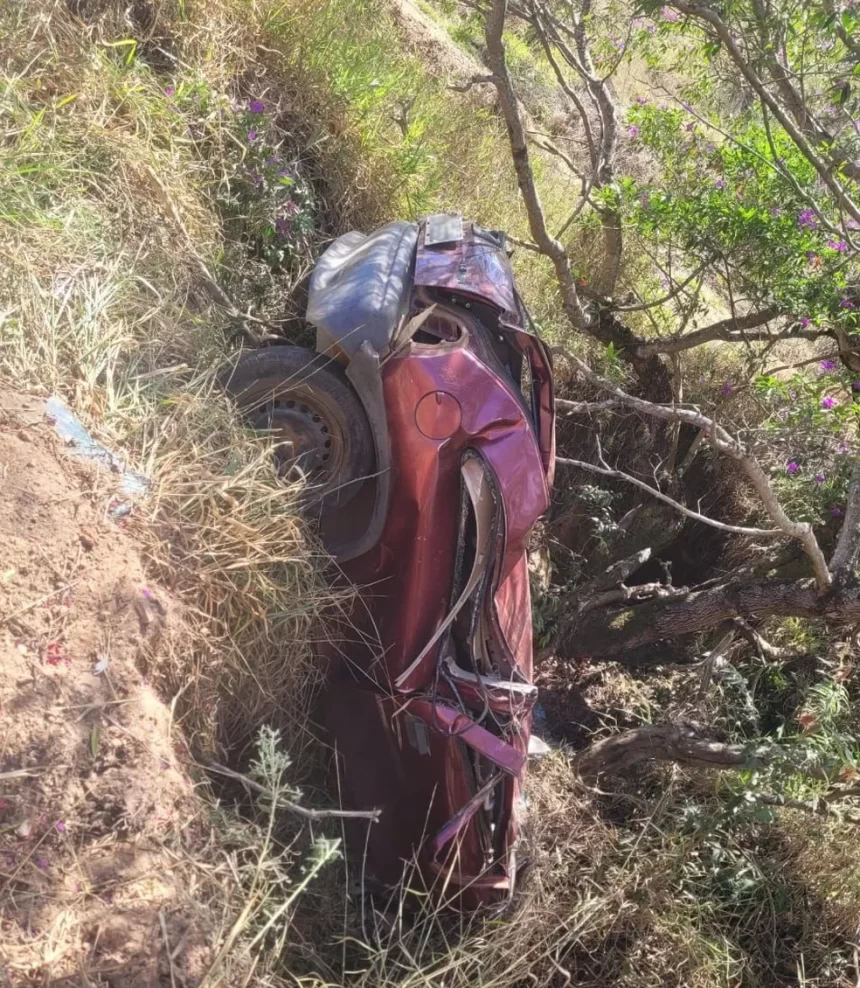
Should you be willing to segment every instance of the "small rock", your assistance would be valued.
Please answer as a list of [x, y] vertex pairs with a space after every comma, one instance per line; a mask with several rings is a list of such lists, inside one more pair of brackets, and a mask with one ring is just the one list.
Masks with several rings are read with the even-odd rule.
[[96, 543], [95, 537], [93, 535], [89, 530], [85, 529], [79, 533], [79, 541], [84, 550], [88, 552], [92, 551]]
[[33, 829], [33, 823], [28, 819], [24, 819], [18, 826], [15, 831], [16, 835], [21, 838], [24, 839], [28, 838], [31, 834]]

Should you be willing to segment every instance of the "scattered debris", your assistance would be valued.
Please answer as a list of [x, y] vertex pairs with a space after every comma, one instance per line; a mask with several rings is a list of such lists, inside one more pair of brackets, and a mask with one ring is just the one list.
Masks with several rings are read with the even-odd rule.
[[46, 420], [53, 425], [57, 434], [76, 455], [95, 461], [105, 468], [122, 476], [122, 488], [128, 495], [143, 496], [148, 492], [151, 482], [146, 476], [127, 467], [122, 459], [95, 440], [84, 426], [58, 396], [52, 396], [45, 402]]
[[71, 663], [70, 657], [64, 652], [62, 644], [58, 641], [49, 641], [45, 647], [42, 658], [45, 664], [56, 667], [63, 663], [70, 667]]

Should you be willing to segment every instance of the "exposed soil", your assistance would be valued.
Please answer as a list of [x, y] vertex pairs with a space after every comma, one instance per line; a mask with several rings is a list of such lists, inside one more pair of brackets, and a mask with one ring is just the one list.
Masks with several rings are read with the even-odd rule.
[[[183, 867], [184, 851], [198, 846], [204, 835], [193, 784], [181, 767], [170, 711], [151, 690], [140, 670], [144, 658], [152, 660], [177, 632], [181, 620], [176, 606], [160, 588], [147, 581], [131, 536], [108, 513], [123, 498], [117, 476], [68, 455], [37, 401], [0, 394], [0, 724], [0, 984], [81, 985], [151, 988], [170, 983], [197, 984], [211, 961], [206, 911], [191, 900]], [[165, 939], [177, 956], [168, 961]]]
[[428, 71], [435, 74], [447, 76], [453, 81], [461, 84], [475, 75], [486, 74], [487, 68], [456, 44], [445, 29], [411, 0], [391, 0], [391, 10], [401, 32], [405, 47], [421, 58]]

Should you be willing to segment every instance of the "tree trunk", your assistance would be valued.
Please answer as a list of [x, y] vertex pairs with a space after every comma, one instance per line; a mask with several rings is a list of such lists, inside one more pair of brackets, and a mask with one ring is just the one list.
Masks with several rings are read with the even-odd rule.
[[726, 584], [702, 590], [691, 590], [686, 596], [641, 601], [626, 606], [590, 611], [566, 628], [557, 647], [558, 657], [574, 659], [608, 659], [633, 665], [641, 659], [635, 652], [644, 646], [707, 630], [723, 621], [739, 616], [773, 616], [819, 618], [825, 617], [846, 622], [860, 620], [860, 586], [847, 587], [825, 594], [819, 594], [813, 581], [772, 580], [746, 583]]

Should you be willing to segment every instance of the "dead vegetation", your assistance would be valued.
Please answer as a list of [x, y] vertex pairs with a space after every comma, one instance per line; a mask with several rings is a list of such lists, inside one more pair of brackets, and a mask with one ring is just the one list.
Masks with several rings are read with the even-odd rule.
[[[336, 824], [304, 829], [277, 809], [287, 800], [328, 807], [309, 710], [321, 678], [315, 647], [335, 637], [327, 620], [348, 602], [327, 580], [326, 562], [295, 515], [295, 493], [273, 485], [266, 447], [239, 429], [215, 384], [215, 372], [240, 340], [300, 332], [301, 282], [323, 241], [351, 226], [370, 228], [393, 215], [450, 205], [525, 237], [528, 232], [498, 121], [398, 51], [396, 29], [378, 2], [124, 4], [43, 0], [0, 13], [3, 38], [2, 143], [12, 150], [0, 169], [0, 369], [20, 393], [61, 393], [93, 432], [155, 481], [121, 533], [103, 514], [113, 477], [93, 473], [93, 495], [48, 438], [32, 458], [63, 477], [49, 491], [93, 513], [95, 556], [74, 545], [79, 518], [42, 519], [47, 562], [27, 539], [30, 573], [1, 610], [25, 608], [52, 591], [81, 555], [110, 617], [76, 639], [90, 606], [81, 586], [73, 622], [49, 600], [21, 617], [48, 623], [4, 635], [3, 716], [24, 693], [54, 718], [15, 720], [31, 748], [12, 763], [14, 733], [0, 750], [0, 836], [17, 858], [1, 864], [0, 975], [15, 984], [274, 985], [604, 986], [837, 985], [852, 977], [860, 878], [849, 852], [857, 831], [822, 814], [820, 821], [747, 800], [731, 774], [707, 777], [675, 766], [641, 764], [610, 787], [582, 782], [569, 747], [554, 752], [530, 771], [531, 871], [528, 894], [508, 918], [468, 923], [407, 896], [387, 907], [355, 895], [356, 863], [334, 864]], [[785, 671], [749, 652], [737, 659], [758, 690], [751, 698], [721, 663], [704, 692], [698, 665], [671, 668], [655, 683], [610, 664], [547, 663], [544, 733], [572, 744], [673, 717], [682, 732], [705, 720], [720, 744], [744, 747], [753, 731], [745, 717], [786, 721], [831, 710], [832, 698], [809, 698], [819, 676], [801, 661]], [[271, 153], [301, 193], [290, 199], [308, 222], [278, 243], [254, 210], [257, 171]], [[521, 285], [542, 324], [556, 331], [564, 319], [547, 268], [520, 252]], [[120, 576], [180, 616], [154, 642], [112, 590]], [[270, 797], [255, 805], [244, 786], [222, 789], [219, 804], [193, 755], [251, 772]], [[851, 666], [802, 624], [759, 628], [777, 646]], [[547, 214], [558, 229], [580, 184], [539, 177]], [[55, 621], [64, 621], [70, 666], [45, 663]], [[843, 707], [805, 747], [827, 747], [852, 715]], [[92, 673], [111, 627], [113, 680]], [[599, 555], [603, 509], [596, 505], [587, 552]], [[255, 751], [254, 740], [263, 725], [280, 730], [289, 765], [271, 732]], [[600, 230], [578, 232], [584, 266]], [[821, 792], [812, 781], [793, 794], [813, 806]], [[640, 422], [618, 444], [648, 440]], [[41, 489], [24, 466], [21, 479], [34, 499]], [[123, 549], [102, 561], [103, 540]], [[23, 837], [17, 831], [32, 815], [38, 827]], [[39, 778], [3, 775], [38, 768]], [[714, 643], [701, 637], [696, 659]]]

